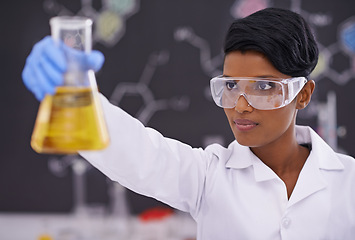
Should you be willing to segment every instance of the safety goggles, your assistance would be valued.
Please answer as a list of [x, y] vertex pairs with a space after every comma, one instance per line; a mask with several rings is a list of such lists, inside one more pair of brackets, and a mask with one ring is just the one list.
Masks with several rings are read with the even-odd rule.
[[269, 110], [281, 108], [289, 104], [296, 97], [307, 81], [306, 77], [296, 77], [287, 79], [277, 78], [242, 77], [230, 77], [218, 76], [210, 80], [210, 85], [213, 99], [218, 106], [224, 108], [234, 108], [242, 95], [253, 108], [261, 110]]

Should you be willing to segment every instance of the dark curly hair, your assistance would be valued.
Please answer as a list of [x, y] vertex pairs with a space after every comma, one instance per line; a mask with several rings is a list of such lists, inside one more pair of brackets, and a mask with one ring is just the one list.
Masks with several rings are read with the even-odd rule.
[[243, 51], [254, 50], [263, 53], [281, 73], [294, 77], [308, 77], [315, 67], [318, 60], [318, 47], [311, 30], [306, 21], [298, 14], [289, 10], [274, 8], [266, 8], [250, 15], [244, 18], [235, 20], [231, 25], [226, 35], [224, 47], [224, 53], [227, 54], [232, 51]]

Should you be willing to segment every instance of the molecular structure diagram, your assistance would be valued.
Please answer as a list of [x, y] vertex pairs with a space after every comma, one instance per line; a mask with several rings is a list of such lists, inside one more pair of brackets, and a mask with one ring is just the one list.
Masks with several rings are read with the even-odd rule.
[[[326, 47], [325, 47], [320, 44], [320, 53], [319, 62], [317, 66], [312, 75], [313, 78], [320, 79], [327, 77], [339, 85], [344, 85], [348, 83], [355, 75], [355, 18], [351, 16], [351, 18], [347, 20], [339, 25], [338, 41]], [[342, 70], [338, 70], [332, 67], [333, 60], [335, 55], [340, 55], [344, 58], [349, 62], [349, 67]]]
[[169, 53], [166, 51], [161, 51], [152, 53], [148, 60], [146, 65], [138, 82], [122, 82], [117, 85], [114, 90], [110, 98], [110, 102], [118, 106], [124, 97], [129, 96], [142, 97], [143, 101], [143, 105], [137, 112], [135, 117], [140, 120], [143, 124], [147, 124], [153, 115], [158, 111], [170, 109], [181, 111], [186, 110], [189, 106], [190, 101], [188, 96], [174, 97], [170, 99], [164, 99], [156, 100], [151, 89], [150, 90], [149, 85], [153, 77], [155, 71], [157, 67], [161, 66], [167, 63], [169, 59]]
[[[223, 63], [223, 52], [214, 57], [211, 57], [210, 48], [208, 41], [202, 38], [196, 34], [192, 28], [188, 27], [180, 27], [176, 29], [174, 34], [175, 40], [181, 42], [187, 42], [200, 50], [200, 61], [201, 67], [204, 73], [210, 77], [212, 77], [221, 74], [220, 68]], [[268, 7], [271, 5], [269, 0], [236, 0], [230, 9], [230, 14], [235, 18], [242, 18], [247, 16], [257, 11]], [[314, 13], [309, 13], [301, 9], [301, 0], [291, 0], [291, 10], [299, 12], [308, 19], [313, 25], [320, 26], [325, 26], [330, 24], [332, 20], [331, 16], [322, 14]]]
[[108, 47], [112, 47], [121, 39], [125, 32], [126, 26], [126, 21], [129, 17], [138, 12], [139, 8], [139, 0], [101, 0], [102, 9], [96, 10], [93, 6], [92, 0], [81, 0], [81, 8], [78, 12], [74, 12], [70, 11], [67, 7], [59, 3], [58, 4], [58, 0], [45, 0], [43, 6], [45, 11], [52, 15], [83, 16], [93, 19], [94, 23], [93, 43], [98, 42]]
[[179, 42], [183, 42], [183, 41], [187, 42], [194, 47], [198, 48], [200, 52], [200, 64], [203, 71], [206, 75], [210, 77], [220, 75], [221, 73], [220, 67], [221, 67], [223, 60], [223, 55], [222, 53], [212, 58], [210, 48], [208, 41], [197, 35], [192, 28], [188, 27], [179, 27], [174, 33], [174, 39]]
[[[326, 47], [318, 42], [320, 50], [318, 65], [311, 75], [311, 77], [318, 80], [318, 81], [325, 77], [330, 79], [340, 85], [344, 85], [350, 81], [355, 75], [355, 17], [352, 17], [339, 25], [338, 41]], [[245, 0], [241, 0], [235, 2], [231, 9], [231, 15], [236, 18], [244, 17], [256, 11], [267, 7], [271, 5], [268, 0], [253, 0], [249, 1]], [[315, 28], [327, 26], [332, 23], [332, 16], [328, 14], [314, 13], [309, 13], [301, 8], [302, 0], [291, 0], [290, 5], [290, 9], [299, 13], [308, 20], [309, 23], [315, 27]], [[350, 67], [344, 70], [337, 70], [332, 66], [333, 60], [335, 55], [343, 55], [342, 57], [347, 59], [350, 63]]]

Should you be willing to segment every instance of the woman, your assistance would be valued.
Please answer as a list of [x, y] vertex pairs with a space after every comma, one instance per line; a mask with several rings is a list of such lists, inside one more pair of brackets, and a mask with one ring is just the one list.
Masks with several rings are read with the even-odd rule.
[[[197, 149], [172, 139], [166, 138], [153, 129], [145, 128], [141, 123], [110, 103], [102, 96], [103, 108], [111, 138], [111, 144], [106, 150], [94, 152], [79, 152], [83, 157], [109, 177], [136, 192], [153, 197], [176, 208], [190, 213], [197, 223], [197, 239], [234, 239], [353, 239], [355, 235], [355, 162], [353, 158], [335, 153], [310, 127], [295, 126], [297, 111], [306, 107], [310, 100], [315, 86], [315, 82], [307, 78], [317, 63], [318, 53], [316, 43], [308, 26], [301, 16], [288, 10], [268, 8], [255, 13], [243, 19], [236, 20], [231, 26], [225, 40], [225, 58], [223, 74], [211, 80], [212, 95], [217, 105], [224, 108], [229, 123], [236, 139], [227, 148], [214, 144], [204, 149]], [[57, 59], [63, 54], [56, 49], [51, 39], [47, 38], [38, 44], [28, 58], [23, 74], [24, 83], [40, 99], [47, 93], [53, 92], [56, 85], [62, 81], [61, 76], [65, 69], [65, 63]], [[88, 60], [98, 67], [101, 62], [95, 52]]]

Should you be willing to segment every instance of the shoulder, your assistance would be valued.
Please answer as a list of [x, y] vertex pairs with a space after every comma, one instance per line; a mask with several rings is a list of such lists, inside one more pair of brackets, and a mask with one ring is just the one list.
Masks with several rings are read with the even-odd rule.
[[348, 155], [340, 153], [336, 153], [336, 155], [340, 162], [344, 165], [344, 169], [351, 171], [353, 171], [354, 172], [354, 176], [355, 178], [355, 159], [352, 157]]
[[[331, 178], [328, 179], [335, 184], [343, 186], [343, 189], [355, 189], [355, 159], [348, 155], [342, 153], [338, 153], [334, 151], [331, 154], [330, 150], [322, 159], [318, 159], [320, 166], [320, 168], [323, 172], [323, 176], [327, 176]], [[351, 190], [352, 194], [354, 194], [353, 190]], [[348, 186], [349, 188], [345, 187]]]
[[296, 129], [297, 141], [301, 144], [303, 143], [310, 144], [312, 149], [310, 156], [316, 158], [317, 162], [318, 162], [321, 169], [330, 170], [340, 170], [345, 168], [345, 166], [349, 167], [354, 168], [355, 162], [354, 158], [350, 156], [344, 154], [338, 153], [331, 148], [312, 128], [305, 126], [297, 126]]

